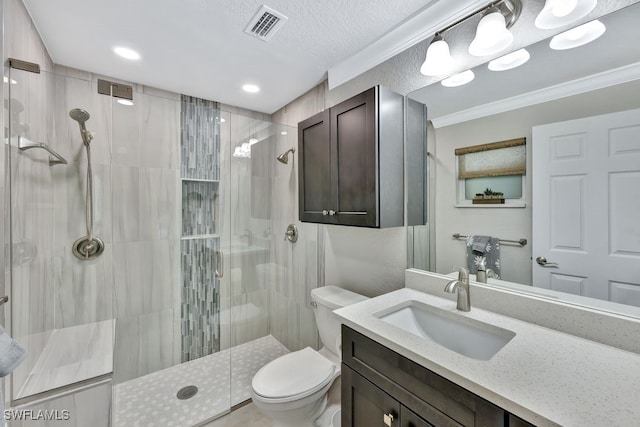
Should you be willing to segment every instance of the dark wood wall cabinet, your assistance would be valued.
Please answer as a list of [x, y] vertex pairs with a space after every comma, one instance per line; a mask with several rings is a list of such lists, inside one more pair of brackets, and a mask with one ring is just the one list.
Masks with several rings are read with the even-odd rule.
[[402, 226], [404, 222], [404, 100], [402, 96], [387, 89], [377, 86], [298, 123], [299, 195], [299, 215], [301, 221], [319, 223], [380, 228]]
[[416, 363], [349, 328], [343, 325], [342, 330], [343, 349], [342, 378], [342, 427], [412, 427], [439, 426], [492, 427], [497, 426], [528, 427], [532, 425]]

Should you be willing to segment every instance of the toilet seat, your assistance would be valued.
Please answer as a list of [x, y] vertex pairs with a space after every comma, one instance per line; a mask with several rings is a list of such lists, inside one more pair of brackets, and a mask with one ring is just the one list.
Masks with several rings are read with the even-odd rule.
[[310, 347], [307, 347], [301, 350], [287, 354], [267, 364], [258, 371], [252, 381], [252, 391], [265, 402], [278, 403], [284, 403], [302, 399], [317, 392], [333, 382], [337, 369], [334, 363]]

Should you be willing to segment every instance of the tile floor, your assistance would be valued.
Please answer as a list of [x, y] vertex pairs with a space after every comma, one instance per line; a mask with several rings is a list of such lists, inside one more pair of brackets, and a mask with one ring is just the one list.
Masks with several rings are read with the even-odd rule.
[[[250, 382], [255, 373], [268, 362], [288, 352], [287, 348], [269, 334], [268, 336], [192, 361], [185, 363], [116, 385], [114, 389], [114, 427], [129, 427], [188, 426], [201, 425], [227, 411], [231, 407], [250, 398]], [[196, 385], [199, 393], [187, 400], [176, 399], [176, 392], [186, 385]], [[228, 417], [234, 420], [241, 415], [252, 416], [253, 405], [248, 405], [250, 408], [239, 413], [243, 406]], [[225, 426], [254, 426], [243, 421], [238, 424], [219, 424]], [[270, 424], [259, 424], [257, 420], [255, 426], [270, 426]]]

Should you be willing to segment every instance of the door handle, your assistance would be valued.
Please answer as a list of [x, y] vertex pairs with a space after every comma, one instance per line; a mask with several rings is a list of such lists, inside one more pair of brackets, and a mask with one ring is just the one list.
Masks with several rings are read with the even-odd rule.
[[549, 263], [545, 257], [537, 257], [536, 260], [537, 264], [544, 267], [557, 267], [560, 266], [556, 263]]
[[222, 278], [224, 275], [224, 256], [223, 251], [219, 250], [215, 250], [215, 259], [216, 263], [215, 268], [215, 276], [218, 278]]

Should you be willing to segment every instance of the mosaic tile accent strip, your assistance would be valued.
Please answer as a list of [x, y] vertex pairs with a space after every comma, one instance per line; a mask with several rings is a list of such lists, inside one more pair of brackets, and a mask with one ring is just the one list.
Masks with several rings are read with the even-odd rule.
[[218, 180], [220, 175], [219, 164], [220, 142], [220, 128], [218, 120], [220, 112], [217, 102], [181, 95], [181, 153], [182, 157], [181, 172], [181, 178], [212, 180]]
[[181, 266], [182, 278], [181, 301], [181, 361], [185, 362], [217, 352], [220, 348], [220, 316], [219, 281], [215, 276], [215, 252], [219, 247], [219, 240], [215, 238], [203, 238], [199, 239], [181, 239]]
[[182, 181], [182, 235], [187, 236], [211, 234], [215, 234], [215, 200], [217, 197], [218, 183], [197, 181]]
[[[229, 411], [230, 407], [250, 399], [251, 379], [262, 366], [280, 356], [290, 352], [272, 336], [268, 336], [189, 362], [159, 371], [114, 386], [114, 404], [113, 427], [195, 426], [213, 419]], [[198, 386], [198, 393], [192, 398], [185, 400], [178, 400], [175, 395], [181, 388], [188, 385]]]

